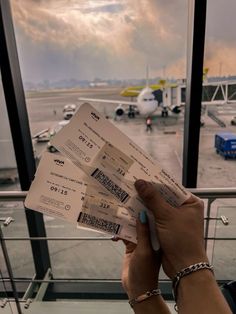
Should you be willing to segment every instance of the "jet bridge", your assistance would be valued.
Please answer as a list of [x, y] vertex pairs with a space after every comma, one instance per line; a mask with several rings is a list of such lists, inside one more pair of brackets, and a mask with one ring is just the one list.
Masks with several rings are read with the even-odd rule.
[[[223, 81], [211, 82], [207, 82], [203, 83], [202, 94], [202, 105], [208, 105], [231, 104], [236, 103], [236, 81], [229, 81], [221, 80]], [[166, 101], [167, 105], [171, 107], [171, 106], [175, 105], [180, 106], [184, 106], [186, 102], [186, 85], [184, 81], [181, 81], [176, 87], [171, 86], [165, 89], [166, 93]]]

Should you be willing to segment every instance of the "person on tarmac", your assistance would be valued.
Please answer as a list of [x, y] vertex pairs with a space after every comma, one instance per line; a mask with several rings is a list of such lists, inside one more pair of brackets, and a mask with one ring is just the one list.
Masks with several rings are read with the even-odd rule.
[[147, 117], [146, 122], [146, 130], [147, 132], [151, 132], [152, 130], [152, 121], [151, 117]]

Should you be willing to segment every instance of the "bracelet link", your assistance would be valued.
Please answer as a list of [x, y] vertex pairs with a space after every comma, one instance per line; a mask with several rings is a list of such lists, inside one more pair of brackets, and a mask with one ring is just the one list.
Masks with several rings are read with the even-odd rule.
[[132, 308], [133, 308], [135, 304], [142, 302], [149, 298], [153, 296], [160, 295], [161, 295], [161, 290], [159, 289], [156, 289], [148, 291], [141, 295], [133, 299], [129, 300], [129, 303]]

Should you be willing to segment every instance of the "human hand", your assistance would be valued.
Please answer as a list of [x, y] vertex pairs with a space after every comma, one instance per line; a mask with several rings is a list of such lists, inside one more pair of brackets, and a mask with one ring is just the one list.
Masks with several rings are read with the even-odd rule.
[[163, 254], [162, 259], [162, 265], [165, 272], [169, 278], [173, 279], [177, 272], [190, 265], [200, 262], [208, 262], [204, 246], [204, 208], [203, 203], [200, 199], [193, 195], [182, 205], [178, 208], [175, 208], [166, 202], [157, 190], [153, 184], [142, 180], [135, 181], [135, 186], [139, 195], [149, 210], [151, 210], [155, 218], [158, 237]]
[[159, 271], [161, 263], [160, 251], [158, 255], [152, 248], [149, 235], [149, 230], [146, 212], [142, 211], [136, 225], [137, 233], [137, 245], [131, 242], [123, 240], [126, 246], [122, 272], [122, 284], [124, 288], [130, 299], [134, 298], [145, 293], [146, 292], [157, 288]]

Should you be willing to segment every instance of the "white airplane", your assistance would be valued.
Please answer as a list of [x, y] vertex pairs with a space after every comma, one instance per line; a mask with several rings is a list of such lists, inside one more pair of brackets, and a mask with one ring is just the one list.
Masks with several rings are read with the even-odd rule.
[[157, 87], [153, 88], [154, 86], [149, 86], [149, 68], [147, 64], [146, 69], [146, 85], [143, 89], [139, 90], [131, 87], [127, 88], [121, 92], [121, 96], [126, 96], [126, 92], [133, 94], [137, 97], [136, 101], [127, 101], [102, 99], [84, 98], [79, 98], [79, 100], [85, 101], [105, 103], [109, 103], [118, 104], [115, 110], [116, 117], [120, 118], [124, 115], [127, 114], [129, 118], [135, 118], [136, 115], [140, 115], [146, 117], [146, 118], [154, 114], [156, 110], [160, 107], [161, 109], [161, 113], [162, 117], [168, 116], [168, 110], [170, 109], [172, 112], [177, 114], [181, 112], [180, 107], [174, 106], [171, 108], [167, 106], [165, 96], [166, 98], [165, 89], [165, 82], [155, 86]]
[[125, 114], [127, 114], [129, 118], [133, 118], [138, 114], [139, 114], [146, 117], [151, 115], [157, 110], [158, 106], [158, 101], [156, 100], [152, 89], [147, 86], [143, 89], [142, 89], [137, 97], [136, 103], [135, 101], [133, 101], [113, 100], [103, 99], [83, 98], [79, 98], [79, 100], [91, 102], [109, 103], [109, 104], [113, 103], [118, 105], [115, 110], [115, 113], [117, 117], [121, 117]]

